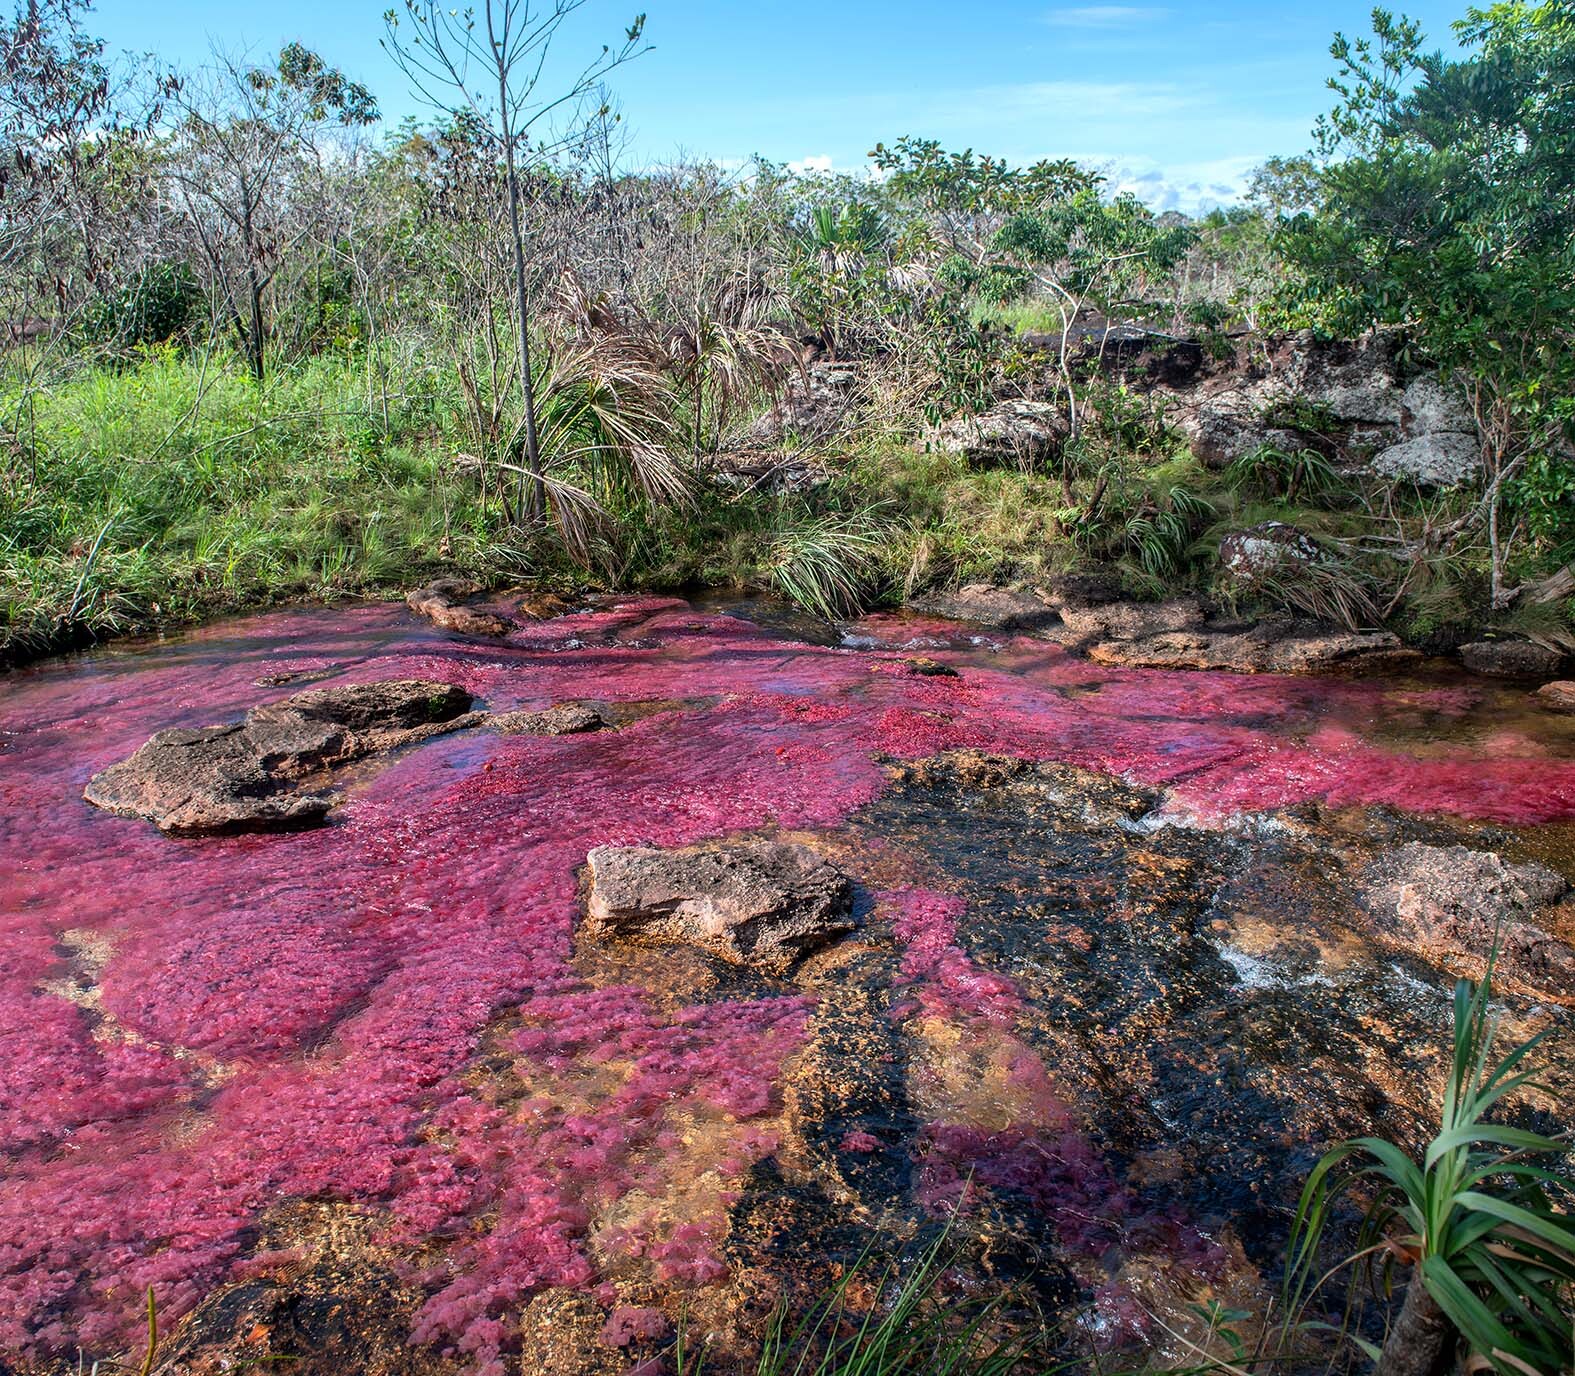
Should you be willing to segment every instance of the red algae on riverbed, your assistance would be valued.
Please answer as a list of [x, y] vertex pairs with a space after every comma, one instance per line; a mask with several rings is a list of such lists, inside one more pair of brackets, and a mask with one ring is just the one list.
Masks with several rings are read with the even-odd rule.
[[[487, 1373], [499, 1372], [521, 1303], [544, 1286], [598, 1289], [630, 1274], [691, 1287], [724, 1277], [727, 1210], [753, 1165], [775, 1151], [783, 1069], [804, 1041], [814, 999], [787, 983], [675, 1007], [662, 990], [592, 984], [574, 959], [580, 866], [597, 844], [683, 846], [761, 829], [833, 833], [888, 786], [881, 763], [962, 748], [1085, 766], [1168, 792], [1166, 810], [1210, 823], [1294, 803], [1375, 804], [1522, 825], [1575, 817], [1575, 766], [1568, 734], [1522, 735], [1514, 752], [1369, 743], [1370, 726], [1396, 714], [1456, 723], [1471, 715], [1474, 690], [1456, 685], [1333, 682], [1109, 670], [1032, 640], [985, 643], [936, 623], [880, 623], [879, 644], [922, 644], [961, 676], [913, 676], [895, 651], [800, 645], [744, 621], [652, 597], [532, 624], [499, 644], [450, 639], [393, 608], [287, 613], [0, 679], [0, 1143], [0, 1349], [28, 1359], [125, 1346], [149, 1286], [170, 1323], [244, 1266], [259, 1221], [281, 1202], [309, 1197], [372, 1209], [429, 1297], [412, 1333]], [[327, 828], [305, 834], [181, 840], [94, 810], [80, 798], [83, 781], [163, 727], [231, 720], [251, 705], [295, 692], [289, 674], [324, 683], [420, 678], [455, 682], [495, 711], [573, 700], [646, 705], [615, 731], [547, 739], [472, 731], [426, 743], [357, 782]], [[1122, 1200], [1098, 1152], [1054, 1103], [1044, 1064], [1010, 1032], [1022, 994], [958, 945], [959, 899], [915, 887], [882, 898], [869, 922], [895, 936], [918, 1019], [993, 1029], [1002, 1074], [1032, 1111], [996, 1126], [933, 1115], [911, 1146], [920, 1203], [956, 1202], [968, 1174], [1042, 1199], [1072, 1245], [1097, 1251], [1110, 1227], [1075, 1238], [1067, 1198]], [[709, 1180], [707, 1209], [682, 1218], [662, 1209], [680, 1167]], [[1208, 1249], [1177, 1223], [1164, 1245]]]

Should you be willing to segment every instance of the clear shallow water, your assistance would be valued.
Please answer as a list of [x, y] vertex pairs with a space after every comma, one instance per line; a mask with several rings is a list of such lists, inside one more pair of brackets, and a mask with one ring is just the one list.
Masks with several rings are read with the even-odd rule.
[[[528, 626], [502, 644], [450, 638], [392, 606], [278, 613], [35, 668], [0, 680], [0, 1146], [0, 1349], [26, 1361], [131, 1342], [147, 1285], [172, 1321], [233, 1279], [291, 1259], [256, 1255], [279, 1209], [305, 1198], [364, 1213], [415, 1295], [411, 1334], [472, 1369], [494, 1369], [530, 1296], [550, 1286], [580, 1289], [606, 1310], [692, 1305], [725, 1330], [744, 1277], [857, 1246], [879, 1225], [915, 1226], [963, 1203], [996, 1235], [993, 1266], [1031, 1277], [1047, 1310], [1117, 1338], [1140, 1336], [1158, 1269], [1195, 1287], [1245, 1285], [1270, 1256], [1299, 1173], [1324, 1140], [1372, 1122], [1404, 1132], [1425, 1114], [1448, 977], [1369, 943], [1349, 923], [1349, 879], [1366, 851], [1416, 826], [1541, 858], [1575, 877], [1575, 722], [1537, 711], [1523, 689], [1441, 675], [1375, 682], [1109, 670], [1052, 646], [913, 617], [872, 617], [827, 636], [756, 607], [758, 622], [649, 597]], [[623, 709], [619, 731], [551, 740], [470, 733], [433, 741], [361, 774], [329, 828], [290, 836], [176, 840], [82, 802], [84, 780], [163, 727], [225, 721], [304, 685], [398, 677], [459, 682], [495, 711], [583, 699]], [[788, 982], [747, 978], [684, 952], [590, 952], [575, 943], [579, 866], [596, 843], [688, 844], [761, 829], [804, 836], [846, 867], [860, 886], [863, 933]], [[1089, 769], [1154, 791], [1122, 812], [1046, 775], [983, 791], [953, 778], [893, 780], [887, 764], [964, 748]], [[916, 652], [954, 665], [959, 678], [913, 676], [903, 658]]]

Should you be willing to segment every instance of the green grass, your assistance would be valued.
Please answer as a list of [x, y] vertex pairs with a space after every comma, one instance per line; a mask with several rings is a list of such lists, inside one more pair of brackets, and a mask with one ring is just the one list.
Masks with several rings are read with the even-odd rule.
[[[451, 465], [443, 399], [419, 373], [402, 378], [401, 391], [385, 399], [360, 364], [325, 356], [277, 373], [260, 388], [239, 371], [160, 352], [125, 367], [82, 369], [39, 392], [0, 473], [0, 644], [46, 641], [66, 625], [95, 634], [179, 621], [286, 597], [322, 598], [389, 591], [437, 568], [483, 572], [507, 554], [502, 522], [481, 510], [473, 481], [462, 479]], [[0, 376], [0, 417], [12, 418], [21, 392], [15, 376]]]

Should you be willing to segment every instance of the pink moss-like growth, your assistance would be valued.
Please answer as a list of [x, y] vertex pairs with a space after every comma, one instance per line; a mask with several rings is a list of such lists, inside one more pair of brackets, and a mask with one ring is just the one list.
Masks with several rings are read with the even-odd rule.
[[[1173, 791], [1174, 805], [1211, 817], [1298, 802], [1376, 803], [1520, 823], [1575, 816], [1575, 765], [1530, 736], [1514, 750], [1374, 748], [1361, 733], [1393, 711], [1456, 719], [1472, 710], [1466, 691], [1284, 680], [1108, 671], [1027, 640], [993, 652], [939, 626], [916, 628], [963, 677], [914, 677], [885, 656], [791, 644], [668, 599], [638, 599], [608, 610], [527, 625], [499, 644], [455, 642], [394, 608], [287, 613], [219, 627], [176, 644], [15, 675], [0, 692], [0, 1155], [0, 1349], [26, 1357], [117, 1348], [132, 1333], [147, 1285], [172, 1322], [244, 1264], [256, 1222], [282, 1200], [311, 1197], [367, 1206], [410, 1248], [430, 1297], [417, 1334], [497, 1371], [520, 1302], [539, 1286], [601, 1284], [597, 1255], [634, 1258], [677, 1283], [703, 1283], [720, 1274], [725, 1216], [600, 1218], [631, 1192], [661, 1193], [675, 1116], [721, 1124], [725, 1151], [705, 1167], [731, 1186], [775, 1143], [757, 1120], [776, 1111], [780, 1067], [804, 1036], [807, 1004], [788, 995], [661, 1012], [639, 989], [591, 989], [572, 965], [577, 870], [594, 844], [682, 845], [755, 828], [834, 828], [886, 786], [878, 760], [969, 746], [1102, 769]], [[79, 796], [84, 779], [165, 726], [227, 720], [293, 686], [255, 684], [279, 672], [330, 671], [330, 683], [419, 676], [457, 682], [497, 710], [577, 699], [674, 703], [614, 733], [547, 739], [470, 733], [429, 742], [359, 786], [328, 829], [298, 835], [181, 841], [89, 808]], [[968, 1177], [1045, 1200], [1065, 1238], [1093, 1247], [1123, 1196], [1072, 1126], [1045, 1110], [1002, 1132], [938, 1122], [925, 1135], [920, 1194], [941, 1203]], [[968, 958], [957, 938], [958, 900], [913, 889], [888, 900], [918, 1010], [1009, 1028], [1022, 995]], [[62, 995], [73, 958], [61, 935], [81, 929], [109, 943], [94, 1004]], [[616, 1089], [590, 1108], [529, 1091], [536, 1078], [613, 1074]], [[519, 1095], [476, 1078], [478, 1060], [501, 1025], [521, 1070]], [[1044, 1069], [1025, 1059], [1011, 1073], [1032, 1082]], [[915, 626], [873, 625], [886, 644]]]

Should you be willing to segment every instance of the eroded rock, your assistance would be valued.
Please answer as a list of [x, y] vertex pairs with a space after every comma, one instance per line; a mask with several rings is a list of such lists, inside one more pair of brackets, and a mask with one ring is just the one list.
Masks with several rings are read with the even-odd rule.
[[86, 800], [118, 815], [143, 817], [171, 834], [199, 834], [293, 829], [322, 822], [333, 801], [319, 786], [325, 771], [367, 756], [383, 753], [479, 721], [481, 713], [469, 713], [470, 694], [456, 685], [426, 680], [401, 680], [312, 690], [250, 710], [240, 723], [159, 731], [131, 756], [94, 776], [83, 790]]
[[852, 930], [852, 884], [841, 872], [808, 847], [791, 843], [755, 842], [713, 848], [595, 847], [587, 856], [590, 887], [583, 933], [593, 940], [625, 939], [646, 943], [689, 943], [723, 960], [780, 975], [788, 973], [807, 953]]
[[978, 415], [957, 417], [940, 424], [929, 438], [936, 448], [958, 452], [969, 464], [977, 467], [1016, 466], [1027, 468], [1057, 456], [1071, 429], [1065, 408], [1057, 403], [1015, 398], [999, 402]]
[[1512, 678], [1548, 677], [1558, 671], [1564, 658], [1557, 650], [1529, 641], [1512, 639], [1474, 642], [1461, 647], [1459, 653], [1461, 661], [1470, 672], [1486, 676]]
[[464, 634], [496, 637], [506, 635], [511, 628], [510, 623], [500, 615], [469, 606], [465, 599], [475, 596], [481, 590], [479, 584], [460, 579], [441, 579], [407, 594], [406, 602], [411, 609], [442, 628]]
[[1371, 673], [1395, 671], [1420, 662], [1421, 654], [1402, 645], [1398, 637], [1386, 631], [1287, 630], [1270, 622], [1245, 631], [1195, 630], [1159, 634], [1136, 640], [1109, 640], [1092, 646], [1088, 655], [1097, 662], [1131, 668], [1192, 669], [1224, 670], [1243, 673], [1314, 674], [1342, 672]]
[[1540, 911], [1561, 899], [1568, 886], [1562, 876], [1536, 863], [1509, 863], [1496, 853], [1413, 841], [1380, 858], [1369, 871], [1362, 901], [1387, 938], [1457, 969], [1479, 974], [1496, 939], [1500, 945], [1497, 969], [1507, 982], [1529, 988], [1546, 997], [1575, 1000], [1575, 950], [1538, 924]]
[[1541, 705], [1555, 712], [1575, 714], [1575, 681], [1554, 681], [1545, 684], [1537, 690], [1536, 697]]
[[1197, 597], [1183, 597], [1157, 603], [1118, 601], [1094, 605], [1075, 605], [1068, 601], [1061, 604], [1060, 615], [1065, 625], [1078, 639], [1134, 640], [1161, 633], [1187, 630], [1201, 626], [1205, 619], [1204, 607]]

